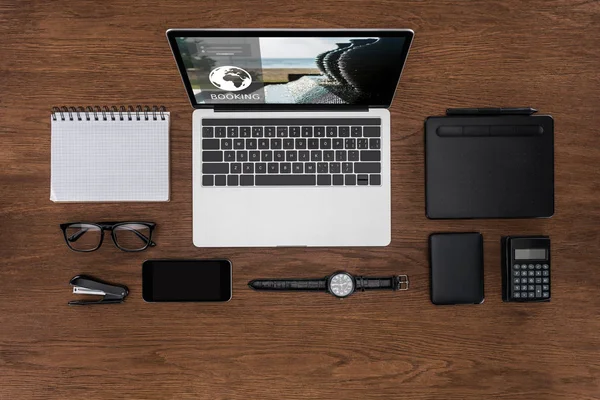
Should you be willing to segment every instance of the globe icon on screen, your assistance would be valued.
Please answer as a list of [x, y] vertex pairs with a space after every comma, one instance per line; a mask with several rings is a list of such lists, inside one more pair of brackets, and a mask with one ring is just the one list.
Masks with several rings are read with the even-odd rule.
[[217, 88], [228, 91], [240, 91], [249, 87], [252, 81], [252, 79], [249, 73], [241, 68], [233, 66], [221, 66], [212, 70], [209, 75], [210, 82]]

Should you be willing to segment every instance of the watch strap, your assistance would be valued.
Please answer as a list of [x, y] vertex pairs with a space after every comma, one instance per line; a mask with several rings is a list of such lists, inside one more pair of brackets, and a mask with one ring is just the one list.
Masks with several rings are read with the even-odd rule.
[[392, 290], [396, 291], [401, 290], [408, 290], [409, 284], [408, 275], [397, 275], [389, 277], [371, 277], [355, 276], [356, 290], [362, 290], [360, 291], [371, 290]]
[[290, 290], [311, 291], [325, 291], [327, 281], [323, 279], [287, 279], [283, 280], [277, 279], [258, 279], [249, 282], [249, 286], [255, 290], [268, 291], [286, 291]]

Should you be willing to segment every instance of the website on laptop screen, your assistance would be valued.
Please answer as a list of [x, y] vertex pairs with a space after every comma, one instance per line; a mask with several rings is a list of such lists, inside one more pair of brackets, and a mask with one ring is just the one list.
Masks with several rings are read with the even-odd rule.
[[197, 104], [237, 104], [250, 103], [311, 104], [390, 105], [402, 70], [405, 39], [400, 37], [202, 37], [177, 37], [176, 42]]

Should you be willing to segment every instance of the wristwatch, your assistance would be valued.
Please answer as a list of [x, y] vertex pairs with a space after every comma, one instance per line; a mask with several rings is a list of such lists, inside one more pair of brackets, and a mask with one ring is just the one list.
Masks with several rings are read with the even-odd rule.
[[339, 298], [346, 298], [357, 290], [363, 291], [368, 290], [386, 289], [395, 291], [400, 290], [408, 290], [409, 282], [407, 275], [397, 275], [389, 277], [372, 277], [354, 276], [344, 271], [340, 271], [321, 279], [258, 279], [250, 281], [248, 284], [252, 289], [260, 291], [325, 291]]

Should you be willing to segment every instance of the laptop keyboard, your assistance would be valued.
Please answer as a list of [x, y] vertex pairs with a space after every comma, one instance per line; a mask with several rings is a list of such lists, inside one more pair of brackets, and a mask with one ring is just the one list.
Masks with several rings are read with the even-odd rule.
[[377, 118], [320, 118], [314, 119], [202, 119], [202, 186], [354, 186], [358, 185], [381, 186], [381, 120]]

